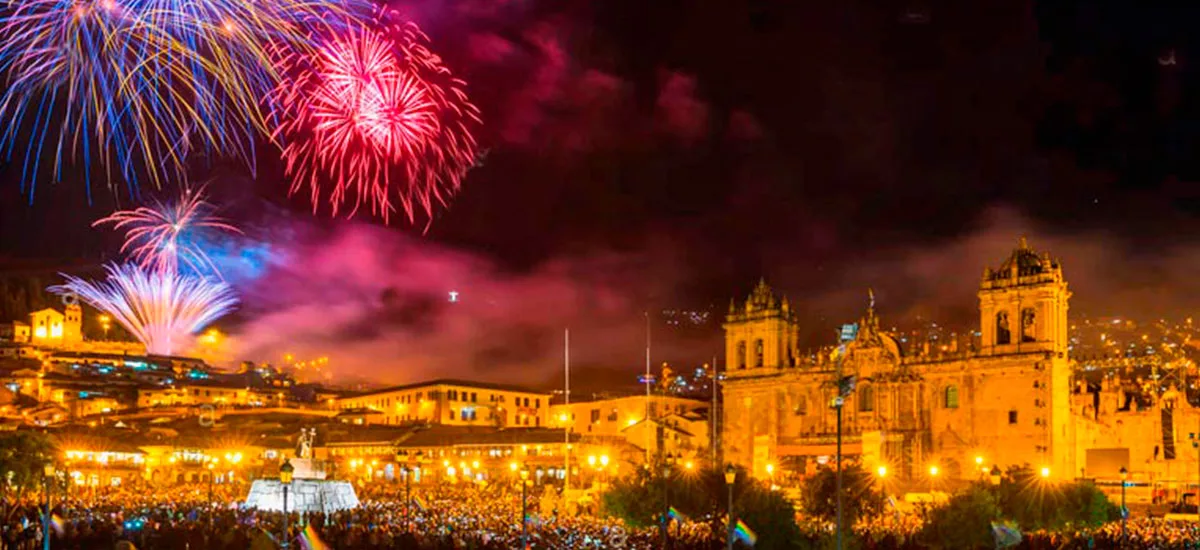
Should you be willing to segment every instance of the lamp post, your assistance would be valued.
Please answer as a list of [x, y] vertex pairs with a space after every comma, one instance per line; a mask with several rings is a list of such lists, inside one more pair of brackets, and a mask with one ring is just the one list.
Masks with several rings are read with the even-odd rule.
[[880, 493], [882, 498], [886, 501], [887, 497], [885, 482], [888, 472], [888, 468], [884, 465], [879, 465], [877, 469], [877, 474], [879, 482], [880, 488]]
[[999, 486], [1001, 482], [1002, 477], [1002, 473], [998, 466], [999, 465], [994, 465], [990, 472], [990, 481], [993, 486]]
[[214, 477], [215, 469], [214, 464], [211, 460], [207, 465], [208, 473], [208, 511], [210, 528], [212, 525], [213, 521], [212, 514], [213, 516], [214, 494]]
[[669, 486], [671, 469], [676, 460], [674, 456], [669, 453], [664, 457], [662, 473], [663, 499], [663, 507], [661, 519], [662, 541], [662, 548], [665, 550], [669, 547], [670, 542], [669, 535], [669, 511], [670, 507], [669, 500]]
[[843, 363], [847, 350], [847, 344], [857, 338], [858, 324], [846, 324], [841, 327], [839, 334], [840, 345], [838, 349], [836, 367], [837, 396], [833, 399], [833, 405], [836, 410], [837, 427], [836, 456], [836, 549], [843, 550], [843, 486], [842, 463], [843, 409], [846, 398], [853, 393], [856, 382], [856, 376], [843, 376]]
[[55, 466], [51, 463], [46, 463], [43, 470], [46, 498], [45, 511], [43, 525], [43, 550], [49, 550], [50, 546], [51, 505], [52, 507], [51, 488], [51, 481], [55, 475]]
[[412, 518], [411, 509], [410, 487], [411, 481], [411, 471], [407, 464], [406, 464], [400, 468], [405, 484], [405, 499], [404, 503], [405, 517], [405, 525], [406, 529], [411, 528], [411, 516]]
[[1126, 541], [1126, 521], [1128, 513], [1126, 506], [1126, 491], [1128, 472], [1127, 468], [1123, 466], [1119, 471], [1121, 479], [1121, 511], [1122, 515], [1121, 534], [1122, 546], [1124, 546]]
[[737, 472], [731, 463], [726, 468], [724, 476], [728, 491], [727, 520], [727, 550], [733, 550], [734, 519], [733, 504], [733, 495]]
[[287, 548], [290, 542], [289, 533], [289, 522], [287, 500], [289, 487], [293, 480], [294, 467], [291, 465], [289, 460], [285, 459], [279, 470], [279, 478], [282, 486], [283, 530], [283, 539], [281, 542], [281, 548]]
[[528, 549], [527, 510], [527, 500], [526, 502], [528, 480], [530, 471], [526, 465], [522, 465], [520, 470], [521, 488], [522, 515], [521, 519], [522, 527], [522, 534], [521, 538], [522, 550]]

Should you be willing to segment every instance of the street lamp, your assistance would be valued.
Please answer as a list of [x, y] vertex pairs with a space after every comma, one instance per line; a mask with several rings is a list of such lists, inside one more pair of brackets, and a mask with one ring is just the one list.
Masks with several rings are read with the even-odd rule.
[[283, 539], [281, 545], [283, 548], [287, 548], [289, 543], [289, 520], [287, 506], [287, 500], [289, 487], [293, 480], [294, 466], [291, 465], [289, 460], [285, 459], [279, 470], [279, 478], [282, 486], [283, 530]]
[[211, 529], [213, 522], [214, 490], [214, 471], [215, 467], [214, 462], [210, 460], [207, 465], [208, 473], [208, 503], [209, 525]]
[[936, 479], [940, 472], [939, 466], [935, 465], [931, 465], [929, 469], [930, 483], [930, 492], [933, 493], [934, 489], [934, 484]]
[[1128, 472], [1127, 468], [1123, 466], [1120, 468], [1119, 472], [1121, 479], [1121, 512], [1122, 516], [1121, 533], [1122, 546], [1124, 546], [1126, 541], [1126, 523], [1128, 512], [1126, 505], [1126, 492]]
[[661, 517], [662, 539], [663, 549], [666, 550], [669, 546], [669, 511], [670, 507], [669, 502], [669, 485], [671, 470], [677, 460], [671, 453], [667, 453], [664, 458], [662, 473], [663, 499], [663, 508]]
[[43, 531], [43, 550], [49, 550], [50, 546], [51, 505], [52, 507], [51, 488], [51, 482], [55, 475], [55, 466], [51, 463], [46, 463], [43, 470], [46, 496], [46, 500]]
[[990, 472], [991, 484], [994, 486], [999, 486], [1002, 477], [1002, 473], [998, 466], [999, 465], [994, 465]]
[[411, 471], [408, 465], [409, 458], [406, 451], [402, 453], [397, 453], [395, 457], [397, 463], [404, 462], [400, 469], [405, 485], [404, 509], [405, 517], [405, 525], [406, 529], [410, 527], [411, 523], [411, 508], [410, 491]]
[[727, 525], [727, 550], [733, 550], [734, 517], [733, 506], [733, 496], [734, 486], [736, 479], [737, 472], [733, 465], [729, 464], [726, 468], [724, 475], [728, 490]]
[[879, 465], [876, 472], [878, 477], [880, 489], [880, 493], [886, 502], [887, 497], [885, 484], [885, 480], [888, 474], [888, 469], [886, 465]]
[[522, 549], [528, 549], [527, 510], [527, 486], [530, 473], [527, 465], [522, 464], [520, 471], [520, 475], [522, 491], [522, 516], [521, 520], [522, 524]]
[[1051, 474], [1051, 469], [1048, 467], [1042, 467], [1040, 471], [1040, 474], [1042, 478], [1049, 478]]

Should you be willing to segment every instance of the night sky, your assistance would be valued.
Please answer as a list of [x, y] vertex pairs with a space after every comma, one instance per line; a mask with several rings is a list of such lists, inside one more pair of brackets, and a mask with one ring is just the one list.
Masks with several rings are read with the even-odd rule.
[[[974, 289], [984, 265], [998, 265], [1021, 235], [1062, 259], [1077, 296], [1072, 312], [1179, 315], [1194, 307], [1198, 200], [1200, 108], [1192, 33], [1200, 8], [1151, 10], [1132, 2], [848, 1], [843, 2], [622, 0], [579, 2], [519, 0], [433, 0], [398, 5], [424, 27], [451, 67], [464, 76], [485, 119], [483, 164], [468, 176], [462, 194], [422, 232], [424, 224], [328, 221], [298, 198], [288, 199], [274, 151], [264, 149], [257, 182], [233, 167], [197, 167], [196, 179], [214, 178], [213, 194], [262, 241], [274, 241], [281, 225], [322, 236], [302, 246], [354, 242], [369, 250], [394, 249], [445, 268], [431, 273], [471, 273], [490, 292], [506, 294], [506, 315], [541, 297], [543, 310], [565, 302], [561, 316], [532, 316], [521, 337], [492, 335], [532, 351], [530, 356], [495, 359], [496, 350], [474, 350], [468, 362], [548, 363], [554, 339], [546, 327], [594, 321], [596, 307], [612, 317], [601, 340], [633, 339], [643, 310], [725, 307], [763, 275], [800, 303], [812, 335], [862, 311], [867, 286], [877, 288], [884, 315], [968, 324], [974, 318]], [[96, 189], [90, 206], [79, 181], [41, 185], [31, 207], [18, 186], [19, 167], [8, 165], [0, 178], [0, 257], [48, 263], [112, 257], [115, 243], [87, 226], [113, 206], [107, 190]], [[577, 296], [594, 287], [614, 292], [613, 301], [583, 306], [539, 294], [538, 285]], [[636, 364], [639, 350], [631, 343], [621, 356], [595, 355], [594, 362]], [[403, 327], [421, 324], [407, 308], [379, 314]], [[706, 356], [718, 343], [708, 336], [702, 353], [680, 343], [680, 360]], [[248, 291], [247, 324], [253, 327], [256, 309], [276, 311]], [[372, 259], [364, 271], [402, 272]]]

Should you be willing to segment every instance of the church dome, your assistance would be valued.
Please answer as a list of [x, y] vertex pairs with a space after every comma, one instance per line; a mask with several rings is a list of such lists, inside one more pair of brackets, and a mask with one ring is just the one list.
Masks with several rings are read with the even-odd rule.
[[1014, 276], [1021, 277], [1034, 276], [1051, 273], [1058, 269], [1058, 264], [1047, 255], [1040, 255], [1029, 246], [1026, 239], [1022, 236], [1017, 247], [997, 270], [988, 270], [986, 278], [990, 280], [1006, 279]]

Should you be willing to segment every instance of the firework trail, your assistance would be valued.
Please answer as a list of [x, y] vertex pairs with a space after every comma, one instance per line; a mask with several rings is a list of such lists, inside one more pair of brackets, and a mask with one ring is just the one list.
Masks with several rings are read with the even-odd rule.
[[143, 269], [135, 264], [105, 265], [108, 275], [105, 282], [91, 282], [63, 274], [66, 284], [51, 287], [50, 291], [60, 294], [73, 294], [86, 303], [109, 315], [145, 345], [149, 354], [169, 355], [187, 345], [193, 335], [212, 322], [233, 310], [238, 301], [231, 287], [226, 283], [196, 276]]
[[465, 82], [454, 77], [437, 56], [427, 48], [428, 38], [412, 23], [396, 25], [386, 23], [386, 13], [372, 25], [360, 25], [344, 32], [323, 35], [315, 52], [285, 55], [280, 63], [284, 77], [274, 96], [274, 103], [281, 111], [272, 136], [282, 143], [287, 174], [293, 178], [291, 192], [307, 189], [315, 212], [327, 203], [334, 216], [347, 205], [351, 216], [363, 205], [386, 220], [399, 204], [411, 223], [418, 209], [431, 218], [436, 205], [443, 205], [460, 187], [462, 179], [475, 161], [476, 143], [470, 130], [480, 122], [478, 111], [465, 95]]
[[197, 233], [212, 230], [241, 234], [240, 230], [223, 219], [212, 214], [216, 207], [205, 200], [204, 187], [196, 191], [186, 191], [180, 200], [170, 203], [157, 203], [150, 207], [143, 206], [132, 210], [118, 211], [95, 222], [93, 226], [112, 224], [113, 229], [125, 231], [125, 241], [121, 249], [121, 253], [129, 253], [132, 259], [143, 269], [169, 274], [177, 273], [184, 265], [196, 274], [211, 274], [220, 276], [219, 271], [204, 251], [199, 241], [195, 238]]
[[80, 161], [90, 188], [91, 169], [101, 165], [110, 182], [120, 176], [132, 189], [144, 178], [159, 186], [165, 181], [184, 181], [186, 156], [197, 151], [242, 159], [253, 165], [253, 138], [273, 127], [261, 102], [280, 81], [267, 51], [307, 51], [313, 28], [330, 32], [322, 21], [353, 19], [369, 12], [366, 0], [276, 0], [272, 1], [216, 0], [24, 0], [0, 4], [0, 68], [6, 79], [0, 98], [0, 116], [10, 124], [0, 135], [5, 157], [23, 163], [22, 185], [31, 188], [48, 164], [55, 180], [61, 179], [64, 162]]

